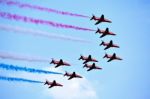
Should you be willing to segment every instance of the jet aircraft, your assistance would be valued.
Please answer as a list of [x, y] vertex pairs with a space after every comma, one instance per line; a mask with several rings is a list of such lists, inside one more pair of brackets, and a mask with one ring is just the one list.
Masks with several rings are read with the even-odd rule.
[[74, 73], [76, 72], [70, 73], [66, 72], [64, 75], [64, 76], [68, 76], [69, 77], [68, 80], [70, 80], [74, 78], [84, 78], [78, 74]]
[[61, 59], [59, 61], [52, 59], [53, 60], [49, 63], [52, 64], [56, 64], [55, 68], [59, 67], [60, 66], [71, 66], [69, 63], [65, 62]]
[[103, 46], [101, 45], [105, 46], [107, 46], [103, 49], [106, 50], [112, 47], [117, 48], [119, 48], [119, 46], [115, 44], [114, 45], [112, 40], [108, 43], [107, 43], [103, 41], [101, 42], [100, 46]]
[[106, 62], [109, 62], [113, 60], [123, 60], [119, 57], [115, 55], [117, 54], [115, 53], [112, 55], [105, 54], [103, 58], [107, 58], [110, 59]]
[[112, 23], [112, 21], [105, 18], [104, 19], [104, 15], [102, 13], [101, 17], [97, 17], [94, 15], [92, 16], [90, 20], [93, 20], [98, 21], [94, 24], [96, 25], [100, 23], [105, 22]]
[[47, 79], [45, 83], [44, 84], [44, 85], [48, 85], [50, 89], [51, 88], [55, 86], [59, 86], [62, 87], [64, 85], [57, 83], [54, 79], [53, 82], [49, 82]]
[[97, 62], [99, 61], [91, 57], [93, 56], [89, 55], [88, 57], [86, 57], [82, 55], [79, 56], [81, 57], [77, 60], [83, 59], [81, 60], [84, 60], [83, 64], [87, 63], [88, 62]]
[[110, 31], [109, 32], [109, 28], [104, 29], [106, 30], [100, 30], [99, 27], [95, 33], [103, 34], [99, 37], [101, 38], [107, 35], [111, 35], [115, 36], [116, 34]]
[[89, 69], [86, 71], [90, 71], [94, 69], [102, 69], [102, 68], [95, 65], [95, 63], [91, 64], [93, 65], [86, 64], [82, 67], [84, 68], [85, 67]]

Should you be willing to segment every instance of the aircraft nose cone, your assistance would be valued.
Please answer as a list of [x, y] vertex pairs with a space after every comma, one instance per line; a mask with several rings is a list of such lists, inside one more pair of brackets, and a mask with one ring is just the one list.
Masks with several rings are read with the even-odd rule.
[[95, 62], [98, 62], [98, 60], [95, 60]]

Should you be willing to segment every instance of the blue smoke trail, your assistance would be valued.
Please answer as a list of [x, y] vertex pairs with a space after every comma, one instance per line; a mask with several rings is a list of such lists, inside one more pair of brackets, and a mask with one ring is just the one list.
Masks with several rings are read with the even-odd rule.
[[35, 83], [44, 83], [44, 82], [32, 80], [21, 78], [9, 77], [0, 76], [0, 80], [11, 81], [17, 81], [22, 82]]
[[61, 73], [50, 71], [43, 70], [37, 69], [32, 68], [22, 67], [11, 65], [9, 65], [1, 63], [0, 66], [0, 68], [8, 70], [21, 71], [23, 71], [33, 73], [37, 73], [50, 74], [63, 74]]

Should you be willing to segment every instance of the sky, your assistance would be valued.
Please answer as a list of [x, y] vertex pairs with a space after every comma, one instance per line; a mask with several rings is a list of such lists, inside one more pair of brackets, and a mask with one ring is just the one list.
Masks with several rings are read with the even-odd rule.
[[[0, 12], [7, 12], [24, 16], [32, 17], [37, 19], [48, 20], [60, 23], [93, 29], [96, 30], [97, 28], [104, 29], [109, 26], [111, 32], [112, 31], [118, 35], [105, 37], [101, 39], [97, 33], [97, 35], [92, 31], [87, 31], [71, 29], [59, 28], [54, 27], [46, 25], [39, 24], [27, 23], [20, 21], [11, 20], [4, 18], [0, 18], [0, 25], [6, 25], [13, 26], [40, 31], [43, 31], [51, 34], [68, 36], [74, 38], [78, 38], [83, 39], [89, 41], [89, 43], [80, 42], [61, 39], [52, 38], [48, 38], [41, 36], [30, 35], [29, 33], [24, 33], [9, 31], [4, 30], [0, 29], [0, 53], [11, 53], [16, 55], [25, 56], [39, 57], [51, 61], [51, 58], [58, 59], [63, 59], [73, 65], [70, 67], [62, 67], [55, 69], [53, 65], [50, 65], [48, 61], [46, 62], [37, 62], [25, 61], [9, 59], [4, 59], [0, 58], [0, 63], [16, 65], [21, 67], [25, 66], [29, 68], [33, 68], [59, 72], [64, 73], [65, 71], [72, 72], [74, 71], [83, 76], [83, 79], [74, 79], [69, 82], [66, 78], [61, 75], [34, 74], [21, 71], [12, 71], [0, 69], [0, 75], [8, 77], [16, 77], [29, 79], [34, 80], [42, 81], [44, 82], [46, 78], [51, 81], [56, 80], [64, 85], [62, 88], [58, 87], [50, 89], [42, 84], [37, 84], [21, 82], [13, 82], [0, 80], [0, 97], [3, 99], [62, 99], [150, 99], [150, 80], [149, 71], [150, 67], [149, 54], [150, 47], [149, 40], [150, 35], [148, 30], [150, 25], [150, 0], [115, 0], [117, 1], [109, 0], [94, 0], [90, 1], [84, 0], [69, 1], [51, 0], [52, 1], [46, 0], [42, 1], [40, 0], [36, 0], [36, 2], [33, 0], [17, 0], [17, 1], [34, 5], [38, 5], [49, 8], [85, 15], [90, 17], [93, 15], [100, 16], [104, 14], [106, 18], [112, 20], [112, 23], [103, 23], [96, 26], [94, 25], [94, 21], [92, 21], [88, 18], [69, 16], [46, 12], [36, 10], [27, 8], [20, 8], [16, 6], [9, 6], [5, 4], [0, 3]], [[95, 58], [99, 60], [99, 62], [95, 64], [102, 67], [102, 70], [96, 70], [88, 72], [81, 67], [83, 66], [82, 62], [77, 59], [82, 55], [88, 56], [90, 54]], [[108, 42], [112, 40], [121, 47], [118, 49], [113, 48], [106, 51], [103, 51], [104, 47], [100, 47], [101, 40]], [[107, 60], [102, 58], [105, 53], [113, 54], [114, 52], [124, 60], [120, 61], [113, 61], [108, 63]]]

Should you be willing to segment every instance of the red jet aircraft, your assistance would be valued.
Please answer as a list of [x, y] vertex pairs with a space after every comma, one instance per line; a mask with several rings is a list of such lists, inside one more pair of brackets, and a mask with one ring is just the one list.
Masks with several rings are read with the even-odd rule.
[[105, 54], [103, 58], [108, 58], [110, 59], [106, 62], [109, 62], [113, 60], [123, 60], [119, 57], [115, 55], [117, 54], [115, 53], [112, 55]]
[[61, 59], [59, 61], [52, 59], [53, 60], [49, 63], [52, 64], [56, 64], [55, 68], [59, 67], [60, 66], [71, 66], [69, 63], [65, 62]]
[[81, 55], [79, 59], [77, 60], [83, 59], [81, 60], [86, 60], [82, 63], [84, 64], [88, 62], [97, 62], [99, 61], [91, 57], [93, 56], [90, 55], [87, 57]]
[[95, 63], [94, 63], [91, 65], [86, 64], [82, 67], [85, 68], [83, 67], [90, 68], [86, 71], [90, 71], [94, 69], [102, 69], [102, 68], [95, 65]]
[[48, 85], [50, 89], [51, 88], [55, 86], [59, 86], [61, 87], [64, 86], [58, 83], [54, 80], [53, 82], [49, 82], [47, 79], [44, 85]]
[[117, 35], [114, 33], [109, 31], [109, 28], [106, 28], [106, 30], [100, 30], [99, 27], [95, 33], [103, 34], [99, 37], [101, 38], [107, 35]]
[[71, 80], [73, 78], [83, 78], [83, 77], [75, 73], [76, 72], [70, 73], [66, 72], [64, 75], [64, 76], [68, 76], [69, 77], [68, 80]]
[[102, 22], [104, 22], [113, 23], [109, 20], [104, 18], [104, 17], [103, 13], [100, 18], [98, 17], [96, 17], [93, 15], [90, 20], [93, 20], [98, 21], [94, 24], [96, 25]]
[[100, 47], [101, 45], [106, 46], [104, 49], [104, 50], [108, 49], [112, 47], [119, 48], [119, 46], [115, 44], [114, 45], [112, 40], [108, 43], [107, 43], [103, 41], [101, 42]]

